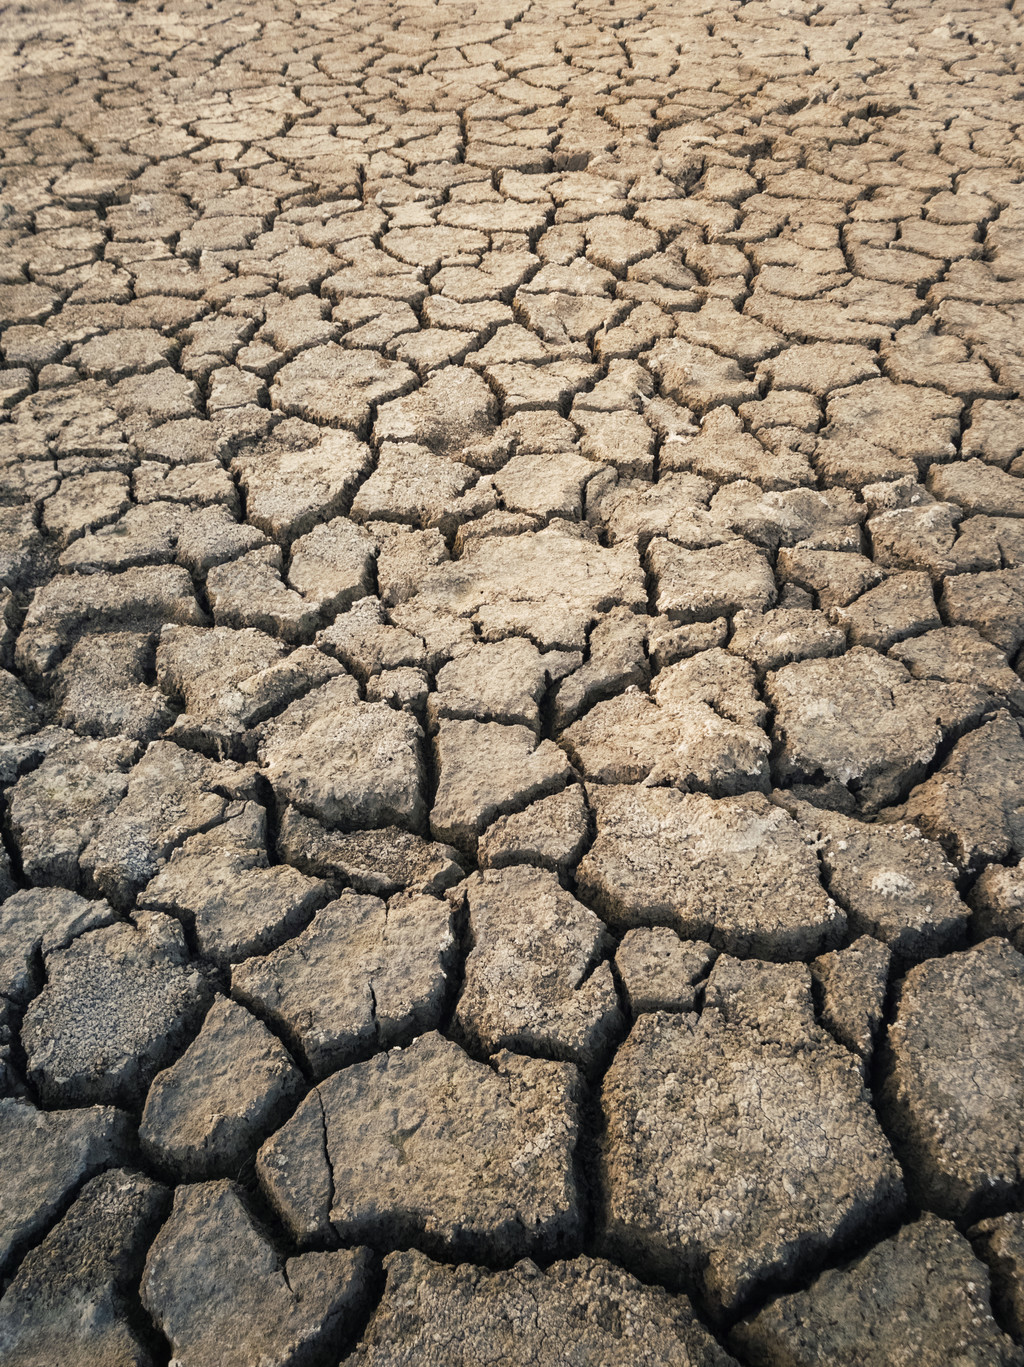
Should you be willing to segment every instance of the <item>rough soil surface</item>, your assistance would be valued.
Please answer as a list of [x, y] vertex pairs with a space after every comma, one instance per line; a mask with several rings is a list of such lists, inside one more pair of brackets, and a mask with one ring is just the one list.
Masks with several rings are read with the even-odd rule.
[[760, 1367], [1024, 1363], [1024, 0], [985, 0], [951, 11], [926, 0], [434, 0], [245, 5], [227, 0], [28, 0], [0, 11], [0, 1361], [13, 1367], [484, 1367]]

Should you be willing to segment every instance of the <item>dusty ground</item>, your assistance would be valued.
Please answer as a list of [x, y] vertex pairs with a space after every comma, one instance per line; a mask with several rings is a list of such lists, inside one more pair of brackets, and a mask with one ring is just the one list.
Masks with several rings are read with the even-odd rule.
[[1024, 682], [1024, 158], [1020, 2], [947, 9], [910, 0], [603, 0], [422, 4], [99, 2], [5, 8], [0, 211], [0, 697], [3, 806], [0, 924], [0, 1355], [5, 1367], [375, 1367], [1022, 1364], [1024, 1359]]

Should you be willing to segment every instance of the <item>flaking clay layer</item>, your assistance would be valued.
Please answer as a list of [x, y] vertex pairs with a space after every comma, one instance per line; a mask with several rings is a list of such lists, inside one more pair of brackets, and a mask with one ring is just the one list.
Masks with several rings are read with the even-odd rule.
[[25, 0], [0, 16], [0, 1362], [9, 1367], [904, 1367], [1024, 1367], [1024, 99], [1024, 0], [982, 0], [953, 11], [919, 0]]

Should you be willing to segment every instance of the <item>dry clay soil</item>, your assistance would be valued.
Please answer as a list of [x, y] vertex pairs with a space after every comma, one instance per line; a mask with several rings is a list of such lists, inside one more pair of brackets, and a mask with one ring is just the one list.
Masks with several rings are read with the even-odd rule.
[[0, 1355], [3, 1367], [959, 1367], [1024, 1365], [1024, 99], [1021, 1], [971, 0], [956, 9], [910, 0], [492, 0], [488, 3], [35, 1], [0, 10]]

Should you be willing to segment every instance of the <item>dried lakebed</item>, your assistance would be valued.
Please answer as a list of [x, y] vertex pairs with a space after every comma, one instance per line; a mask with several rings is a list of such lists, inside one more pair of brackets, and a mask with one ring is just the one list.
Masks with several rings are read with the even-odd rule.
[[1024, 1367], [1024, 10], [988, 0], [952, 12], [919, 0], [497, 0], [487, 4], [30, 0], [2, 11], [0, 68], [0, 1362], [16, 1367]]

